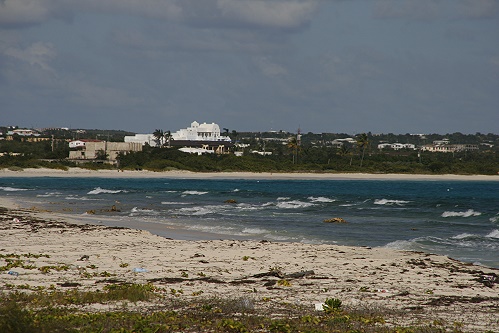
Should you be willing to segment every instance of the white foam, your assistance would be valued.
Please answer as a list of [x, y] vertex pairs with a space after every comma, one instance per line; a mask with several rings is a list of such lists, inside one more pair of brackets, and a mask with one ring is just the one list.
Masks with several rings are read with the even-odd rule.
[[404, 204], [409, 203], [409, 201], [399, 200], [380, 199], [379, 199], [374, 200], [374, 204], [379, 205], [398, 205], [400, 206]]
[[98, 199], [83, 197], [79, 197], [70, 195], [65, 197], [66, 200], [72, 200], [89, 201], [99, 201], [102, 199]]
[[87, 194], [89, 194], [93, 195], [105, 193], [106, 194], [114, 194], [122, 192], [126, 192], [127, 191], [119, 190], [111, 190], [105, 189], [98, 187], [93, 190], [88, 192]]
[[27, 189], [18, 188], [10, 187], [0, 187], [0, 191], [1, 190], [8, 192], [25, 191], [29, 190]]
[[281, 201], [288, 200], [291, 198], [289, 197], [279, 197], [278, 196], [277, 201]]
[[197, 206], [199, 207], [186, 208], [182, 208], [177, 211], [181, 214], [198, 216], [216, 213], [216, 211], [215, 206]]
[[468, 210], [463, 212], [446, 211], [440, 216], [445, 217], [464, 217], [479, 216], [482, 214], [479, 212], [477, 212], [471, 209]]
[[486, 237], [490, 238], [494, 238], [499, 239], [499, 230], [496, 229], [494, 230], [485, 236]]
[[265, 229], [255, 228], [246, 228], [242, 230], [242, 233], [249, 234], [260, 234], [269, 233], [269, 231]]
[[203, 195], [209, 193], [205, 191], [197, 191], [193, 190], [191, 191], [185, 191], [181, 193], [184, 195]]
[[309, 207], [314, 205], [313, 203], [303, 202], [298, 200], [294, 200], [292, 201], [284, 201], [277, 203], [277, 207], [285, 209], [293, 209]]
[[463, 239], [471, 237], [475, 237], [477, 235], [467, 233], [463, 233], [452, 237], [450, 238], [458, 240], [460, 239]]
[[154, 212], [154, 210], [150, 209], [142, 209], [135, 207], [133, 207], [131, 211], [132, 213], [141, 212]]
[[499, 221], [499, 216], [494, 216], [496, 217], [492, 217], [488, 220], [493, 223], [498, 223]]
[[312, 197], [308, 197], [309, 200], [313, 202], [330, 203], [335, 201], [336, 200], [325, 197], [314, 197], [310, 196]]
[[389, 243], [384, 246], [387, 248], [389, 248], [399, 250], [403, 250], [410, 249], [413, 243], [412, 241], [402, 240], [398, 240]]
[[184, 202], [172, 202], [165, 201], [161, 202], [161, 204], [166, 205], [187, 205], [190, 203]]
[[36, 196], [38, 197], [51, 197], [60, 195], [63, 193], [57, 192], [48, 192], [44, 194], [40, 194]]

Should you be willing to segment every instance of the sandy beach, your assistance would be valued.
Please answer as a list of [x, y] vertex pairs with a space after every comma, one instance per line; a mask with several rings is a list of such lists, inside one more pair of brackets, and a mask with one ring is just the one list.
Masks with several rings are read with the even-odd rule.
[[[275, 311], [284, 303], [292, 303], [313, 309], [327, 298], [339, 298], [347, 308], [381, 309], [390, 314], [384, 325], [416, 324], [429, 325], [437, 318], [444, 327], [460, 326], [462, 330], [476, 332], [499, 331], [499, 270], [463, 263], [444, 256], [377, 248], [238, 240], [219, 240], [185, 241], [156, 236], [147, 231], [85, 224], [71, 216], [31, 211], [3, 198], [0, 203], [3, 208], [0, 217], [0, 254], [19, 254], [26, 264], [0, 273], [0, 288], [5, 292], [17, 290], [15, 286], [30, 290], [39, 286], [65, 290], [72, 288], [83, 290], [96, 290], [109, 283], [150, 283], [168, 291], [168, 297], [198, 298], [203, 297], [219, 297], [247, 299], [255, 308], [264, 311]], [[112, 310], [117, 304], [103, 304], [99, 310]], [[155, 304], [140, 304], [142, 309]]]
[[13, 171], [6, 169], [0, 169], [0, 177], [81, 177], [124, 178], [174, 178], [197, 179], [280, 179], [284, 180], [289, 179], [318, 180], [322, 179], [339, 180], [420, 180], [426, 181], [430, 180], [499, 181], [499, 175], [456, 175], [452, 174], [436, 175], [412, 174], [381, 174], [359, 173], [276, 173], [264, 172], [260, 173], [244, 172], [224, 172], [210, 173], [183, 171], [182, 170], [174, 171], [155, 172], [144, 170], [139, 171], [97, 170], [91, 170], [79, 168], [70, 168], [66, 171], [57, 169], [37, 168], [28, 168], [21, 171]]

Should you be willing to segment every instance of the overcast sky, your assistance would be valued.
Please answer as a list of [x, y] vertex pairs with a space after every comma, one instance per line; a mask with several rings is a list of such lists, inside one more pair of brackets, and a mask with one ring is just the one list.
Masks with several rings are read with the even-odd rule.
[[0, 124], [34, 128], [55, 127], [117, 129], [146, 133], [159, 129], [175, 131], [189, 126], [192, 121], [215, 123], [232, 131], [300, 130], [304, 132], [387, 133], [499, 133], [499, 0], [78, 0], [0, 0]]

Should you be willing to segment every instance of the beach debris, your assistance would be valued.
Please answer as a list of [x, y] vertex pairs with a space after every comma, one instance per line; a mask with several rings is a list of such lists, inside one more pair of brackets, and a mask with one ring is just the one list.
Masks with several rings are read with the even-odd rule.
[[223, 202], [225, 203], [230, 203], [234, 204], [238, 202], [237, 201], [233, 199], [228, 199]]
[[76, 282], [66, 282], [62, 283], [58, 283], [56, 284], [62, 287], [77, 287], [81, 286], [81, 284]]
[[116, 205], [112, 205], [110, 209], [104, 209], [101, 211], [106, 212], [120, 212], [121, 210], [117, 208], [117, 206]]
[[205, 257], [205, 255], [200, 253], [196, 253], [190, 258], [194, 258]]
[[284, 274], [279, 270], [270, 270], [269, 272], [259, 273], [252, 276], [251, 277], [255, 278], [259, 278], [272, 276], [273, 277], [277, 277], [281, 279], [293, 279], [300, 278], [311, 275], [315, 275], [315, 273], [313, 270], [296, 272], [294, 273]]
[[315, 310], [318, 311], [323, 311], [323, 306], [326, 304], [324, 303], [315, 303], [314, 306], [315, 306]]
[[475, 280], [483, 284], [487, 287], [491, 288], [497, 283], [499, 283], [499, 277], [497, 274], [493, 273], [489, 274], [491, 275], [482, 275], [478, 278]]
[[80, 257], [81, 258], [77, 260], [79, 261], [88, 261], [89, 259], [89, 255], [84, 255]]
[[13, 222], [18, 223], [21, 221], [17, 218], [15, 218], [14, 217]]
[[95, 214], [95, 210], [88, 210], [87, 209], [86, 214], [93, 215]]
[[11, 271], [13, 270], [9, 271], [8, 270], [8, 274], [13, 276], [17, 276], [15, 277], [19, 276], [19, 273], [15, 271]]
[[144, 268], [134, 268], [133, 271], [135, 273], [143, 273], [148, 272], [148, 270]]
[[324, 223], [348, 223], [347, 221], [342, 218], [338, 217], [336, 217], [332, 218], [323, 220]]

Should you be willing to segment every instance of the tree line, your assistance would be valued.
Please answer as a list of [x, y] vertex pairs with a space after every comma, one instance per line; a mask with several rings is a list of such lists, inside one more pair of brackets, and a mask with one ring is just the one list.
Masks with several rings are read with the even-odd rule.
[[[482, 135], [478, 138], [465, 137], [471, 142], [492, 141], [495, 146], [477, 151], [463, 151], [452, 153], [423, 152], [419, 150], [381, 151], [375, 149], [376, 139], [371, 133], [362, 133], [354, 137], [355, 142], [350, 144], [345, 143], [339, 147], [328, 146], [325, 142], [334, 138], [323, 134], [305, 134], [300, 137], [286, 133], [250, 134], [225, 131], [234, 141], [248, 143], [249, 147], [233, 149], [242, 151], [242, 157], [231, 154], [211, 154], [199, 156], [181, 152], [176, 148], [170, 148], [168, 143], [172, 134], [168, 131], [155, 130], [154, 135], [158, 142], [157, 147], [144, 146], [143, 151], [119, 154], [118, 165], [97, 164], [90, 161], [82, 167], [95, 168], [145, 169], [156, 171], [179, 170], [210, 172], [235, 171], [262, 172], [355, 172], [378, 173], [435, 174], [477, 174], [496, 175], [499, 171], [499, 156], [497, 148], [498, 136]], [[69, 168], [77, 165], [66, 160], [69, 154], [69, 146], [63, 139], [54, 143], [49, 141], [37, 142], [7, 141], [3, 139], [0, 143], [0, 168], [17, 168], [40, 167]], [[260, 151], [272, 151], [271, 155], [262, 156], [251, 152], [255, 150]], [[283, 140], [280, 141], [265, 141], [264, 138], [272, 135]]]

